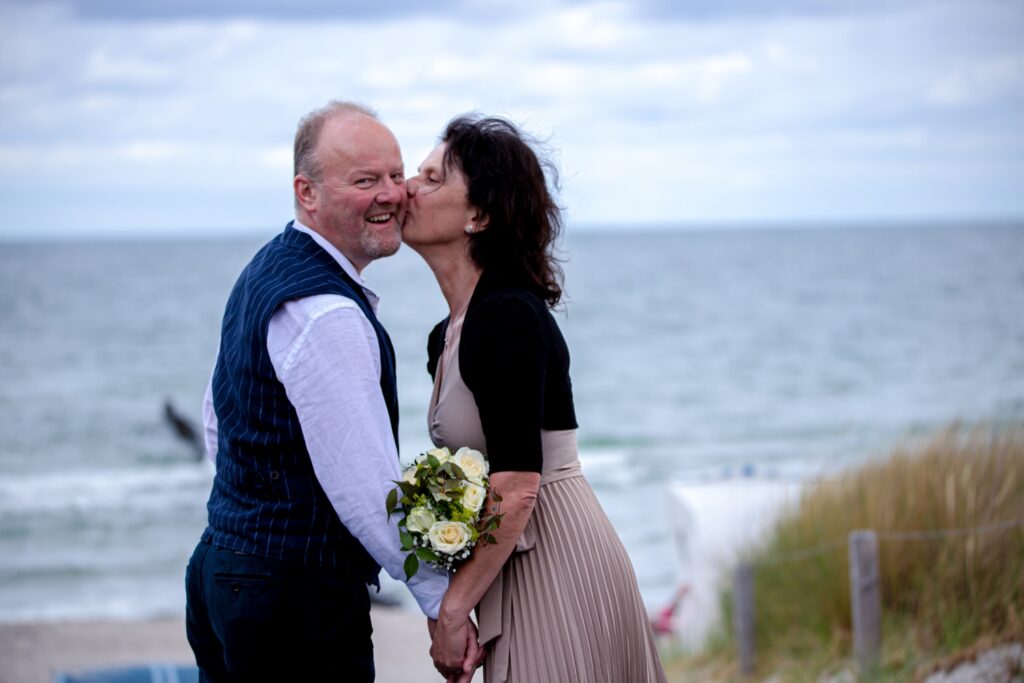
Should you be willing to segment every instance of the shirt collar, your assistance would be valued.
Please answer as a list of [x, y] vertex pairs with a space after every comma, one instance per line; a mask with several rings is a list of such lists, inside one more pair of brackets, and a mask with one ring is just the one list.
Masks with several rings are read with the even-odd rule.
[[308, 235], [335, 260], [352, 279], [358, 285], [362, 288], [375, 312], [379, 302], [379, 296], [369, 288], [360, 274], [346, 256], [332, 244], [322, 235], [313, 229], [296, 220], [292, 220], [293, 228]]

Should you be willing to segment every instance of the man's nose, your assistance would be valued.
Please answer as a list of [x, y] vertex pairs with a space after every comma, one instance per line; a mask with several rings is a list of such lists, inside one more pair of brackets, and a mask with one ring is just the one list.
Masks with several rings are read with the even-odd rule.
[[406, 196], [406, 192], [403, 184], [395, 182], [390, 176], [384, 180], [385, 184], [376, 198], [377, 203], [384, 204], [388, 203], [399, 204], [405, 200]]

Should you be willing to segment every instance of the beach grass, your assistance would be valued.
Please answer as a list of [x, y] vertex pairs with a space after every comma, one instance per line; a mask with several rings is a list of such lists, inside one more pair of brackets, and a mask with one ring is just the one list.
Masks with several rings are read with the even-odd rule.
[[[1024, 426], [952, 426], [927, 438], [909, 441], [886, 456], [834, 478], [808, 485], [796, 508], [783, 516], [762, 544], [745, 552], [744, 559], [754, 565], [757, 677], [777, 676], [780, 681], [815, 681], [823, 674], [853, 667], [847, 536], [854, 530], [874, 530], [878, 533], [883, 622], [881, 680], [912, 681], [939, 664], [995, 643], [1024, 638]], [[738, 680], [729, 590], [722, 594], [723, 624], [700, 655], [666, 656], [671, 681]]]

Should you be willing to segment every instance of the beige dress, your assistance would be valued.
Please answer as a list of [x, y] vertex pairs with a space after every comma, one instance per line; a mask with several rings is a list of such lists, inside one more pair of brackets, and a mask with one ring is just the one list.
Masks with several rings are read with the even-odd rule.
[[[487, 646], [484, 683], [637, 683], [666, 681], [631, 563], [618, 537], [579, 468], [575, 430], [542, 431], [543, 465], [541, 485], [534, 511], [514, 551], [477, 608], [481, 642]], [[462, 323], [461, 315], [448, 326], [445, 348], [439, 361], [428, 416], [431, 439], [437, 446], [468, 446], [486, 453], [486, 446], [475, 401], [459, 372], [458, 349]]]

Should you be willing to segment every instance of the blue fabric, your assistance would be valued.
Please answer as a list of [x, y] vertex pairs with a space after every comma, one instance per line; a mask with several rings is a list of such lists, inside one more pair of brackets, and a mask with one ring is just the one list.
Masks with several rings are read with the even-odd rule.
[[77, 673], [57, 673], [54, 678], [54, 683], [199, 683], [199, 673], [197, 667], [171, 664], [154, 663], [146, 665], [101, 669]]
[[201, 672], [200, 681], [250, 683], [296, 681], [345, 681], [349, 683], [371, 683], [375, 675], [368, 590], [364, 581], [341, 570], [287, 562], [239, 553], [200, 542], [192, 556], [186, 574], [187, 609], [186, 632]]
[[[208, 505], [209, 525], [203, 537], [217, 546], [264, 557], [324, 567], [340, 568], [364, 574], [367, 581], [374, 581], [380, 569], [340, 521], [315, 476], [296, 413], [277, 377], [267, 350], [267, 331], [271, 315], [286, 300], [332, 293], [350, 298], [358, 305], [377, 331], [382, 364], [381, 387], [397, 442], [398, 410], [393, 347], [362, 290], [311, 237], [290, 227], [264, 246], [244, 269], [230, 295], [224, 315], [219, 356], [213, 377], [213, 398], [219, 433], [217, 471]], [[345, 453], [342, 457], [358, 457], [359, 453]]]

